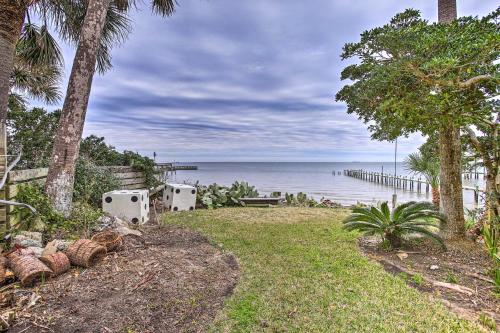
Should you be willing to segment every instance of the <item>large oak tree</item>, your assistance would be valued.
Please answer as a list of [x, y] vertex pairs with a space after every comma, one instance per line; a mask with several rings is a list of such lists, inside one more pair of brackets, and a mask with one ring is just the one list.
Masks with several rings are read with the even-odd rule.
[[456, 139], [464, 126], [475, 123], [479, 119], [490, 118], [490, 111], [480, 105], [498, 92], [498, 65], [493, 64], [499, 55], [500, 37], [497, 23], [499, 10], [484, 18], [465, 17], [445, 24], [439, 23], [430, 24], [422, 19], [418, 11], [409, 10], [395, 16], [389, 24], [362, 33], [360, 42], [345, 44], [342, 59], [355, 58], [359, 63], [345, 67], [341, 78], [353, 81], [336, 94], [337, 100], [347, 102], [348, 113], [355, 113], [368, 124], [374, 139], [393, 140], [399, 136], [419, 131], [425, 135], [439, 134], [439, 162], [446, 165], [441, 167], [441, 198], [448, 196], [449, 201], [441, 200], [442, 208], [449, 219], [443, 236], [448, 239], [463, 237], [464, 229], [460, 166], [461, 148]]

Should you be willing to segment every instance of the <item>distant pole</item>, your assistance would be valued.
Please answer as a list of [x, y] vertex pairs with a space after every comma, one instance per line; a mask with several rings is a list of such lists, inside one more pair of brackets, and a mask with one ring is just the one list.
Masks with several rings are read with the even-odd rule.
[[396, 185], [397, 169], [397, 139], [396, 137], [395, 143], [394, 162], [394, 192], [392, 198], [392, 207], [395, 208], [397, 203]]

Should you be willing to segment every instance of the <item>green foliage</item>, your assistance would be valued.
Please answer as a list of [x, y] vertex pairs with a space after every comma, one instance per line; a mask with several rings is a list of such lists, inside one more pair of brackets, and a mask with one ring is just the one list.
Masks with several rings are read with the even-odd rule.
[[446, 282], [454, 284], [456, 284], [458, 283], [458, 279], [456, 275], [453, 272], [449, 271], [448, 273], [447, 271]]
[[24, 169], [28, 169], [44, 167], [48, 166], [52, 150], [53, 142], [60, 115], [60, 111], [48, 112], [41, 108], [34, 108], [28, 111], [25, 106], [11, 103], [9, 109], [7, 122], [8, 128], [8, 142], [9, 154], [16, 154], [22, 145], [22, 154], [21, 159], [16, 168]]
[[66, 230], [70, 231], [77, 234], [82, 237], [90, 237], [91, 231], [96, 225], [98, 223], [98, 219], [104, 214], [101, 211], [86, 203], [82, 202], [77, 202], [73, 207], [72, 212], [66, 225]]
[[197, 203], [201, 204], [209, 209], [213, 209], [222, 207], [237, 206], [244, 206], [244, 203], [239, 199], [244, 198], [251, 198], [258, 197], [259, 193], [256, 191], [254, 186], [250, 186], [247, 182], [240, 182], [236, 181], [229, 188], [215, 183], [208, 186], [203, 186], [198, 183], [194, 184], [197, 189]]
[[53, 208], [48, 197], [44, 194], [43, 187], [39, 185], [23, 185], [16, 196], [16, 200], [29, 204], [34, 207], [38, 212], [32, 213], [26, 209], [16, 207], [12, 213], [19, 214], [21, 223], [13, 230], [14, 234], [18, 230], [37, 230], [41, 231], [48, 237], [60, 232], [71, 235], [75, 237], [79, 236], [88, 237], [90, 229], [97, 223], [98, 218], [103, 215], [101, 211], [84, 202], [77, 202], [74, 206], [70, 217], [67, 219]]
[[103, 137], [98, 137], [94, 135], [90, 135], [82, 140], [80, 144], [80, 149], [79, 154], [86, 159], [91, 161], [95, 164], [101, 166], [112, 166], [123, 165], [123, 158], [122, 154], [117, 151], [113, 146], [106, 144]]
[[41, 230], [46, 234], [50, 234], [57, 229], [63, 226], [66, 221], [63, 215], [57, 212], [53, 207], [48, 197], [44, 194], [43, 187], [35, 184], [36, 185], [21, 185], [16, 196], [16, 200], [30, 205], [35, 208], [37, 212], [33, 213], [24, 208], [15, 207], [12, 214], [19, 214], [21, 223], [16, 228], [20, 230]]
[[345, 44], [341, 59], [358, 59], [359, 63], [347, 66], [341, 74], [341, 78], [350, 80], [354, 83], [345, 86], [337, 93], [336, 100], [346, 102], [349, 113], [357, 114], [369, 127], [374, 139], [393, 140], [399, 136], [415, 132], [433, 135], [441, 125], [453, 123], [457, 126], [480, 123], [482, 119], [490, 117], [492, 111], [482, 107], [483, 101], [497, 94], [499, 79], [498, 75], [500, 64], [493, 63], [499, 58], [500, 35], [497, 22], [500, 8], [493, 13], [482, 19], [475, 17], [464, 17], [447, 24], [430, 24], [422, 18], [417, 10], [408, 10], [397, 15], [386, 25], [363, 32], [358, 42]]
[[421, 286], [422, 286], [424, 282], [424, 278], [422, 274], [418, 273], [412, 276], [412, 280], [416, 285]]
[[318, 202], [312, 198], [308, 198], [306, 194], [302, 192], [298, 192], [296, 196], [293, 194], [285, 193], [285, 201], [288, 206], [307, 207], [314, 207], [318, 205]]
[[144, 174], [145, 182], [146, 186], [150, 188], [158, 185], [161, 183], [155, 178], [156, 173], [154, 160], [148, 157], [142, 156], [136, 153], [129, 151], [124, 151], [123, 156], [123, 164], [121, 165], [132, 166], [136, 170], [140, 171]]
[[484, 211], [484, 209], [480, 207], [478, 208], [471, 209], [465, 208], [465, 227], [466, 231], [468, 231], [472, 229], [480, 220]]
[[439, 185], [439, 181], [440, 167], [438, 159], [429, 156], [425, 156], [419, 152], [408, 155], [404, 162], [406, 169], [416, 174], [423, 175], [428, 183], [434, 188], [437, 188]]
[[478, 318], [480, 323], [484, 326], [492, 330], [493, 331], [497, 331], [497, 327], [495, 319], [492, 318], [488, 315], [484, 313], [481, 313]]
[[129, 151], [119, 152], [112, 146], [105, 143], [104, 138], [92, 135], [82, 140], [80, 147], [80, 156], [82, 156], [97, 166], [132, 166], [135, 170], [143, 172], [146, 186], [149, 187], [153, 187], [159, 185], [159, 181], [156, 179], [155, 162], [150, 158], [142, 156], [137, 153]]
[[368, 208], [360, 207], [354, 207], [350, 216], [344, 220], [344, 228], [349, 231], [353, 230], [357, 230], [368, 236], [375, 235], [380, 235], [385, 240], [389, 241], [393, 248], [397, 248], [401, 246], [403, 236], [413, 234], [419, 234], [434, 240], [444, 247], [442, 239], [435, 233], [430, 230], [432, 228], [439, 228], [439, 225], [434, 222], [438, 221], [445, 221], [445, 217], [440, 213], [436, 209], [430, 202], [410, 202], [402, 204], [397, 207], [391, 212], [388, 206], [387, 202], [383, 202], [379, 208], [375, 207]]
[[97, 166], [92, 161], [87, 159], [84, 157], [80, 157], [77, 162], [75, 172], [75, 179], [73, 197], [75, 202], [80, 202], [90, 204], [96, 207], [100, 207], [102, 200], [102, 195], [107, 192], [118, 189], [120, 184], [117, 178], [110, 172]]

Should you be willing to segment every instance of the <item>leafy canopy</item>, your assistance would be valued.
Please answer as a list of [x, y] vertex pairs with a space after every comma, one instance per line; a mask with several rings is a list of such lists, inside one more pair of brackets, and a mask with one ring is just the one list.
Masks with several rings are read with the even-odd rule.
[[342, 72], [342, 79], [353, 81], [337, 93], [336, 100], [346, 102], [349, 113], [357, 114], [359, 118], [369, 125], [373, 138], [383, 140], [392, 140], [399, 136], [419, 131], [425, 134], [433, 134], [441, 123], [453, 122], [459, 126], [477, 122], [481, 118], [489, 116], [488, 110], [480, 107], [481, 103], [497, 94], [500, 80], [498, 72], [500, 64], [493, 63], [499, 58], [500, 46], [500, 38], [498, 20], [500, 9], [481, 19], [474, 17], [463, 17], [449, 24], [429, 23], [422, 19], [418, 11], [410, 9], [395, 16], [388, 24], [362, 33], [359, 42], [346, 44], [343, 49], [342, 59], [357, 59], [358, 63], [346, 67]]

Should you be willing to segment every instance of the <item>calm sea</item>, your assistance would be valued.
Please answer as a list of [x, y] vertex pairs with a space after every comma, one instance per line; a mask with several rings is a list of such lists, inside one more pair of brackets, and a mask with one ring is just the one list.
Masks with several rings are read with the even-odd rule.
[[[211, 163], [203, 162], [191, 162], [182, 164], [199, 166], [197, 171], [177, 171], [170, 181], [179, 182], [193, 182], [198, 181], [202, 184], [216, 183], [230, 186], [235, 181], [246, 181], [257, 188], [261, 195], [269, 194], [275, 191], [294, 193], [303, 192], [317, 199], [324, 197], [345, 205], [354, 204], [358, 202], [368, 203], [376, 203], [380, 201], [390, 201], [395, 188], [390, 187], [344, 176], [342, 171], [346, 169], [360, 169], [381, 172], [394, 174], [394, 163], [376, 162], [310, 162], [306, 163], [292, 162], [215, 162]], [[422, 194], [400, 189], [396, 190], [400, 202], [415, 200], [431, 200], [430, 194], [425, 194], [425, 187]], [[464, 197], [465, 203], [469, 208], [473, 206], [473, 191], [464, 191]], [[396, 170], [398, 175], [410, 175], [402, 163], [397, 163]], [[469, 181], [464, 180], [464, 185], [471, 186], [477, 185], [482, 186], [482, 179]]]

